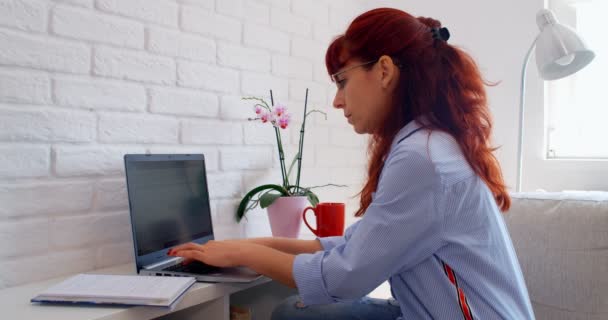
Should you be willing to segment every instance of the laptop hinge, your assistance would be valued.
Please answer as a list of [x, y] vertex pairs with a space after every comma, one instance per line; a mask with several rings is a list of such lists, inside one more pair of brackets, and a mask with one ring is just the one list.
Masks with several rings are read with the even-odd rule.
[[173, 258], [161, 261], [153, 264], [147, 265], [142, 267], [142, 269], [155, 269], [159, 267], [162, 267], [172, 265], [182, 261], [184, 259], [181, 257], [177, 257]]

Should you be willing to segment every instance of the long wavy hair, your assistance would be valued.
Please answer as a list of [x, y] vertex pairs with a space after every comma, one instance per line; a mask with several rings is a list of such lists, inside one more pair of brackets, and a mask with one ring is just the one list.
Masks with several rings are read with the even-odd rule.
[[395, 94], [395, 104], [384, 120], [382, 128], [371, 134], [368, 147], [368, 169], [366, 181], [360, 193], [360, 207], [354, 216], [362, 216], [371, 202], [372, 194], [377, 188], [380, 174], [391, 144], [398, 131], [409, 122], [423, 116], [427, 119], [426, 128], [449, 133], [458, 143], [466, 159], [474, 171], [489, 187], [501, 211], [508, 211], [511, 201], [501, 171], [499, 163], [493, 153], [496, 149], [491, 146], [492, 122], [484, 85], [492, 85], [484, 81], [478, 68], [472, 57], [460, 49], [432, 36], [431, 28], [441, 28], [441, 23], [437, 20], [425, 17], [415, 17], [403, 11], [390, 8], [379, 8], [364, 13], [353, 20], [344, 34], [334, 39], [326, 52], [326, 65], [329, 75], [338, 72], [351, 58], [363, 61], [372, 61], [384, 55], [389, 55], [401, 70], [401, 75]]

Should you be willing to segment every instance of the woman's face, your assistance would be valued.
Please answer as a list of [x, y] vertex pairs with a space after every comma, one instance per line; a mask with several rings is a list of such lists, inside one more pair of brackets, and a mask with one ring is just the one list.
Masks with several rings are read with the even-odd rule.
[[[389, 56], [382, 56], [379, 60], [374, 62], [355, 60], [348, 61], [345, 66], [333, 75], [338, 89], [332, 105], [338, 109], [343, 109], [344, 115], [357, 133], [373, 133], [379, 130], [383, 125], [384, 120], [390, 111], [395, 87], [398, 81], [399, 71]], [[368, 71], [365, 65], [372, 66]]]

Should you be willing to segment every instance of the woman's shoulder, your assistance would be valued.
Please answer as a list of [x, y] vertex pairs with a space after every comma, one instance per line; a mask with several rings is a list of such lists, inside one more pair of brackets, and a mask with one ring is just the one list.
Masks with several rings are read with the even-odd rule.
[[[423, 167], [433, 167], [432, 173], [437, 175], [444, 181], [451, 183], [459, 181], [474, 176], [474, 173], [468, 162], [464, 156], [458, 143], [450, 134], [439, 130], [421, 129], [402, 141], [396, 144], [389, 155], [390, 160], [395, 161], [404, 162], [403, 165], [408, 166], [413, 170], [419, 170]], [[417, 166], [412, 169], [411, 165]]]

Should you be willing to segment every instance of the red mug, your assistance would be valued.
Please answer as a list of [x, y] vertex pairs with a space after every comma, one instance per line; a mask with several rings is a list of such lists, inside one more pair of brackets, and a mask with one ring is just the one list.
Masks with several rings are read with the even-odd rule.
[[[302, 214], [303, 219], [307, 227], [318, 237], [339, 236], [343, 235], [345, 216], [345, 203], [320, 203], [313, 207], [307, 207]], [[308, 223], [306, 219], [306, 212], [312, 209], [316, 217], [316, 223], [317, 229], [313, 229]]]

